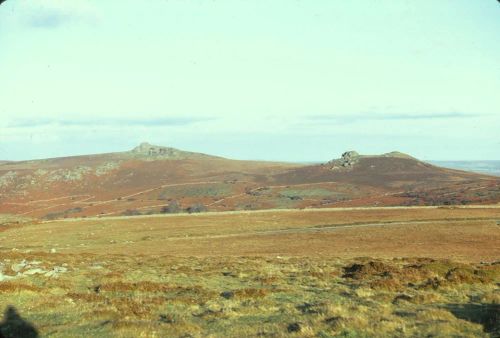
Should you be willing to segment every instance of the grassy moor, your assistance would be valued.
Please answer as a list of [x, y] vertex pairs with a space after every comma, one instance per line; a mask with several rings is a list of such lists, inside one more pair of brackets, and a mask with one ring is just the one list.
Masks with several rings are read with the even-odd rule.
[[0, 0], [0, 338], [476, 338], [500, 338], [500, 0], [173, 0]]
[[57, 337], [81, 336], [124, 337], [197, 337], [215, 336], [244, 337], [335, 337], [467, 336], [494, 337], [499, 334], [500, 274], [500, 218], [499, 205], [467, 207], [397, 207], [246, 211], [211, 213], [150, 215], [50, 220], [29, 220], [12, 217], [5, 221], [0, 234], [1, 248], [0, 303], [15, 304], [18, 312], [44, 336]]

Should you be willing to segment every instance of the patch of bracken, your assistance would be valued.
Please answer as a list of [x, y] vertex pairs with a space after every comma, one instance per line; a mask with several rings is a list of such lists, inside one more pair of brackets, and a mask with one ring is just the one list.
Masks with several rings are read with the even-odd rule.
[[398, 270], [395, 267], [378, 261], [369, 261], [368, 263], [362, 264], [355, 263], [350, 265], [343, 268], [344, 270], [343, 278], [362, 279], [370, 278], [374, 276], [388, 276], [392, 273], [396, 272]]

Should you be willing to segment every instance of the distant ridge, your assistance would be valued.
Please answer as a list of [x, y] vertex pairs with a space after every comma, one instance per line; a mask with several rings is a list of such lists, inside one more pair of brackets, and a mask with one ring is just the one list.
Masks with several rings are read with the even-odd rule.
[[17, 162], [0, 162], [0, 214], [15, 214], [48, 219], [72, 217], [135, 215], [144, 213], [275, 209], [280, 208], [306, 208], [372, 206], [441, 205], [456, 205], [500, 202], [500, 178], [457, 170], [442, 168], [419, 160], [407, 154], [395, 151], [378, 155], [363, 155], [353, 150], [344, 152], [339, 158], [319, 164], [306, 164], [260, 161], [235, 160], [143, 142], [128, 151]]
[[88, 154], [80, 155], [75, 155], [37, 159], [14, 161], [8, 161], [0, 160], [0, 165], [18, 163], [30, 163], [34, 164], [58, 162], [87, 161], [94, 162], [98, 162], [106, 159], [111, 160], [127, 160], [134, 159], [151, 161], [149, 160], [183, 159], [206, 158], [218, 158], [223, 159], [222, 157], [200, 153], [181, 150], [176, 148], [156, 145], [151, 144], [147, 142], [143, 142], [130, 150], [114, 152]]

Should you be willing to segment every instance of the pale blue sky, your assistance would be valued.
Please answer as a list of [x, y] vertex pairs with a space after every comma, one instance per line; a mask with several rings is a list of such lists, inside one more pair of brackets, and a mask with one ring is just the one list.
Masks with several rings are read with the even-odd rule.
[[326, 161], [352, 149], [368, 154], [399, 150], [423, 159], [449, 160], [500, 159], [500, 4], [495, 0], [454, 0], [250, 1], [215, 1], [7, 0], [0, 8], [0, 159], [15, 160], [125, 150], [143, 141], [235, 158], [300, 161]]

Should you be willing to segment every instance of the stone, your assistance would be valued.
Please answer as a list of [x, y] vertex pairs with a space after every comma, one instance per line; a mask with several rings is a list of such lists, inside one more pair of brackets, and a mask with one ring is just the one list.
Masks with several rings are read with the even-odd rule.
[[44, 276], [47, 277], [52, 277], [56, 275], [56, 272], [54, 271], [49, 271], [45, 273]]
[[12, 264], [11, 266], [11, 270], [15, 272], [18, 272], [25, 268], [27, 265], [26, 261], [24, 259], [23, 261], [17, 264]]
[[1, 282], [13, 279], [15, 277], [11, 276], [5, 275], [1, 272], [0, 273], [0, 282]]
[[144, 142], [132, 149], [130, 153], [136, 156], [144, 157], [149, 158], [180, 158], [187, 153], [174, 148], [154, 145]]
[[345, 169], [351, 169], [354, 165], [358, 163], [361, 156], [360, 154], [355, 151], [347, 151], [342, 154], [340, 159], [333, 160], [327, 163], [332, 166], [331, 167], [332, 170]]
[[48, 271], [43, 270], [39, 268], [33, 268], [35, 269], [30, 269], [24, 272], [23, 275], [27, 275], [42, 274], [46, 273]]
[[53, 272], [54, 271], [57, 273], [63, 273], [68, 271], [69, 270], [65, 267], [64, 267], [57, 266], [53, 268]]

